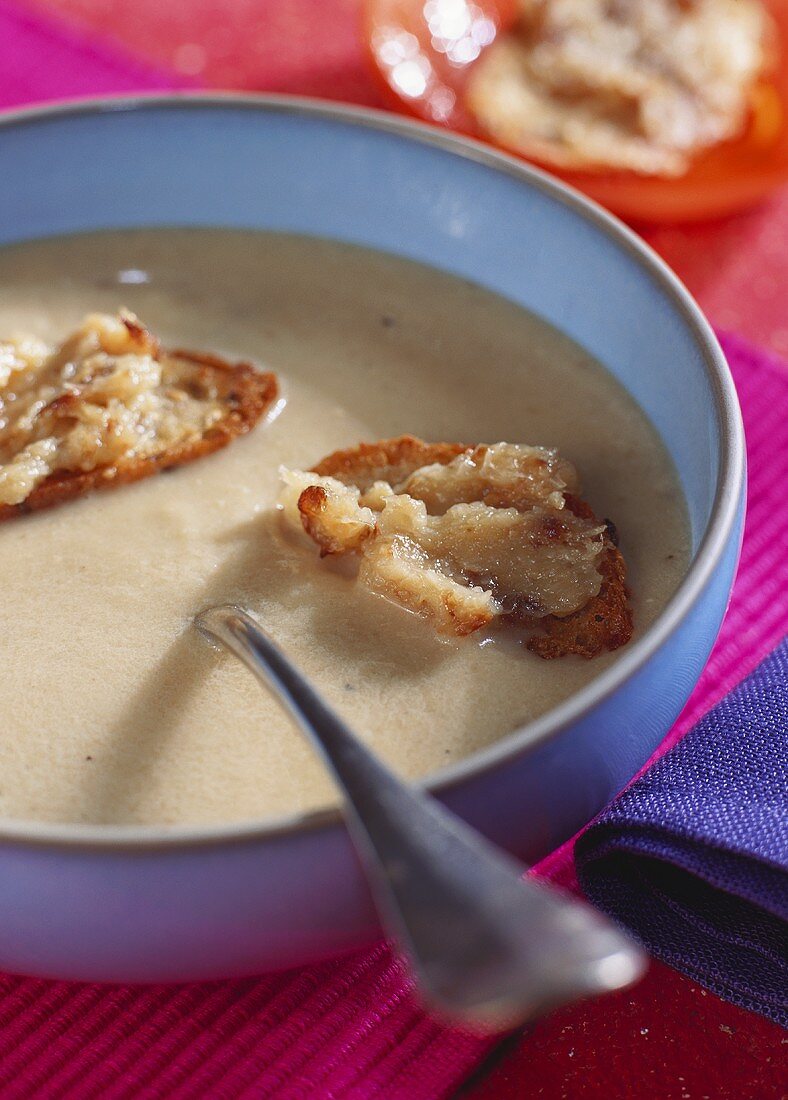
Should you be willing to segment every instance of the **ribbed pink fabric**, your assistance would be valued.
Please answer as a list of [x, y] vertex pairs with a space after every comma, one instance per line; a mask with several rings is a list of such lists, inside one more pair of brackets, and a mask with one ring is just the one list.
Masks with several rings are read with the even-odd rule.
[[163, 73], [126, 55], [121, 49], [70, 31], [60, 24], [41, 18], [8, 0], [0, 0], [0, 107], [5, 108], [55, 99], [173, 89], [183, 84], [176, 74]]

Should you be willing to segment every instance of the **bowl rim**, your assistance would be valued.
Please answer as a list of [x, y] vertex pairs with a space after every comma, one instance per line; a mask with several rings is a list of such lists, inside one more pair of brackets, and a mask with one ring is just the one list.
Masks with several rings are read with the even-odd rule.
[[[494, 169], [540, 191], [589, 222], [627, 252], [658, 283], [696, 338], [711, 386], [721, 441], [716, 493], [706, 529], [686, 575], [656, 620], [610, 667], [556, 707], [484, 749], [413, 783], [437, 795], [448, 791], [538, 747], [589, 712], [631, 678], [673, 634], [703, 592], [727, 547], [737, 519], [745, 477], [744, 431], [736, 391], [725, 356], [710, 325], [689, 291], [663, 260], [623, 222], [578, 191], [543, 170], [487, 144], [428, 123], [407, 118], [381, 110], [294, 95], [188, 91], [173, 93], [148, 93], [77, 99], [10, 110], [0, 114], [0, 131], [81, 116], [164, 110], [241, 110], [325, 120], [385, 132]], [[86, 850], [144, 852], [263, 841], [310, 833], [344, 824], [341, 808], [325, 808], [314, 811], [219, 825], [86, 825], [12, 820], [0, 822], [0, 841], [13, 844]]]

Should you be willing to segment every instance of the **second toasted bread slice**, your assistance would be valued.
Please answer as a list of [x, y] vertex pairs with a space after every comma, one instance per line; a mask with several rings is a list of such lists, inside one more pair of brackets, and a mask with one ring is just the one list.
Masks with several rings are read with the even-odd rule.
[[[371, 588], [432, 620], [438, 632], [462, 635], [473, 632], [498, 617], [526, 629], [528, 648], [545, 659], [572, 654], [590, 657], [625, 644], [632, 635], [632, 619], [625, 580], [626, 570], [611, 524], [604, 524], [578, 495], [576, 471], [552, 450], [502, 444], [472, 447], [453, 443], [431, 444], [407, 435], [335, 452], [320, 461], [309, 473], [286, 472], [285, 510], [295, 505], [303, 527], [324, 554], [361, 553], [360, 578]], [[543, 572], [538, 600], [518, 583], [517, 567], [532, 567]], [[501, 548], [513, 547], [511, 562], [502, 561]]]

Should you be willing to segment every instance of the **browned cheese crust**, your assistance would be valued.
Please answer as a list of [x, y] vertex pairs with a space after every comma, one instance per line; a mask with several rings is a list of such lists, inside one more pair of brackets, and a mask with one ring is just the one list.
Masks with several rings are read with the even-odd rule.
[[[626, 581], [626, 566], [617, 544], [615, 527], [607, 520], [608, 533], [607, 546], [598, 567], [603, 580], [600, 590], [585, 606], [565, 617], [550, 615], [539, 618], [513, 614], [507, 616], [509, 621], [531, 631], [526, 642], [527, 648], [545, 660], [573, 654], [591, 658], [607, 650], [616, 650], [632, 638], [633, 624]], [[446, 464], [471, 447], [457, 443], [427, 443], [409, 435], [335, 451], [312, 468], [313, 473], [334, 478], [346, 484], [367, 490], [377, 481], [400, 482], [421, 467], [432, 464]], [[305, 489], [298, 501], [304, 530], [319, 543], [319, 513], [325, 504], [325, 491], [317, 485]], [[570, 493], [565, 493], [565, 507], [579, 517], [599, 522], [587, 502]], [[494, 506], [503, 507], [516, 503], [497, 498]], [[332, 553], [336, 548], [321, 544], [321, 553]], [[474, 628], [485, 625], [486, 618], [482, 615]]]
[[358, 549], [371, 533], [372, 528], [360, 526], [351, 539], [346, 534], [341, 542], [332, 535], [330, 523], [324, 523], [322, 519], [328, 504], [328, 494], [321, 485], [311, 485], [303, 490], [298, 499], [298, 507], [303, 528], [318, 546], [321, 558], [334, 554], [341, 554]]

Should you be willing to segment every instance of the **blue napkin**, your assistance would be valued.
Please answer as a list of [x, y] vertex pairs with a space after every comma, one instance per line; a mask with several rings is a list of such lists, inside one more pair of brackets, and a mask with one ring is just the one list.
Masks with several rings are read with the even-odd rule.
[[634, 933], [652, 954], [724, 998], [788, 1027], [788, 638], [758, 668], [607, 809], [576, 843], [577, 878], [592, 901]]

